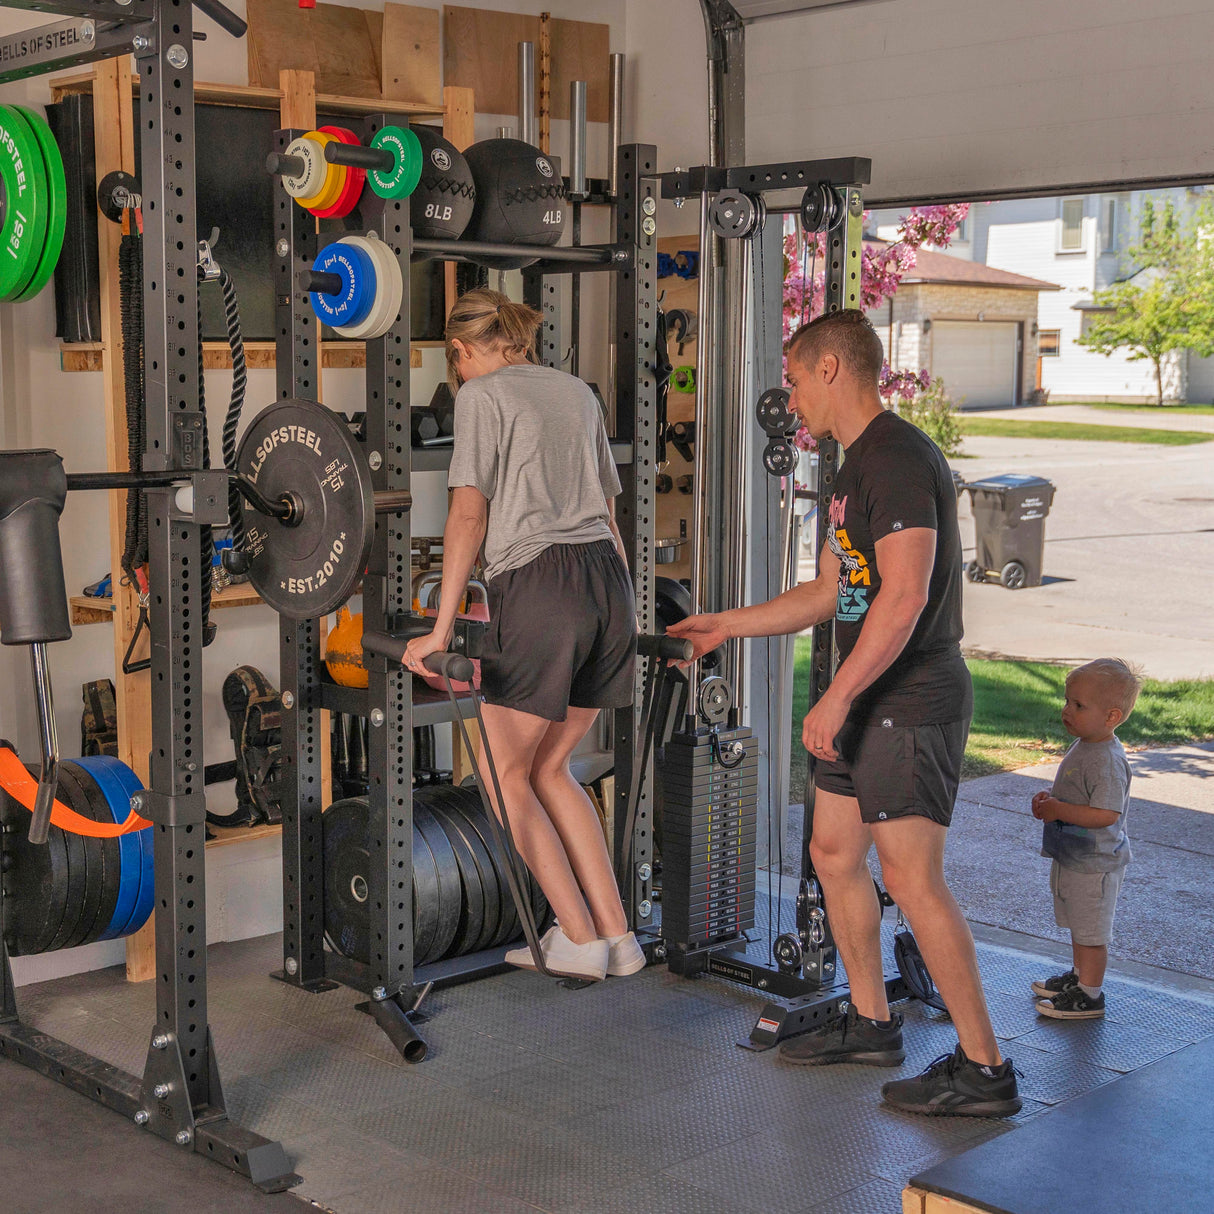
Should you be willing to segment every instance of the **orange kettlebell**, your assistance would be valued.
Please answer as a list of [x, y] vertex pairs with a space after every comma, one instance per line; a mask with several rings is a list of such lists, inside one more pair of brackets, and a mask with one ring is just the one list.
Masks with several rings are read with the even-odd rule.
[[328, 634], [325, 658], [325, 663], [330, 675], [337, 684], [353, 688], [367, 688], [369, 684], [369, 675], [364, 662], [362, 646], [363, 626], [363, 614], [352, 614], [348, 607], [344, 606], [338, 609], [336, 625]]

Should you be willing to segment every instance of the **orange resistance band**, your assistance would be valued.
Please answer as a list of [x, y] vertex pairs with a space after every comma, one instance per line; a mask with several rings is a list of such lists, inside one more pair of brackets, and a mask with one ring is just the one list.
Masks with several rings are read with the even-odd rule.
[[[68, 833], [95, 838], [113, 838], [149, 827], [153, 824], [132, 811], [123, 823], [102, 823], [80, 815], [56, 799], [52, 807], [51, 822]], [[0, 748], [0, 786], [16, 801], [32, 812], [36, 799], [38, 784], [15, 753], [7, 748]]]

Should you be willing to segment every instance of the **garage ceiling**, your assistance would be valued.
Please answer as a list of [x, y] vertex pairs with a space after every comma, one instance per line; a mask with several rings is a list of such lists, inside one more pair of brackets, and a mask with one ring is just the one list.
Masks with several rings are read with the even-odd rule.
[[731, 0], [732, 6], [744, 20], [752, 20], [763, 17], [780, 15], [813, 9], [855, 2], [855, 0]]

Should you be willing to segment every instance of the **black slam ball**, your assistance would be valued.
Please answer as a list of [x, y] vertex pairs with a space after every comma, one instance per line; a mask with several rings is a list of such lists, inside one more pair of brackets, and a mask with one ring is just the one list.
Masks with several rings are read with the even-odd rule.
[[422, 171], [418, 186], [410, 198], [410, 220], [415, 238], [424, 239], [458, 239], [463, 233], [473, 213], [475, 190], [472, 174], [465, 156], [433, 126], [419, 125], [412, 128], [419, 140], [422, 152]]
[[[558, 162], [530, 144], [515, 139], [491, 139], [472, 145], [465, 154], [477, 189], [472, 217], [464, 234], [466, 239], [480, 242], [548, 246], [557, 244], [564, 232], [569, 208]], [[499, 267], [524, 265], [528, 259], [477, 259]]]

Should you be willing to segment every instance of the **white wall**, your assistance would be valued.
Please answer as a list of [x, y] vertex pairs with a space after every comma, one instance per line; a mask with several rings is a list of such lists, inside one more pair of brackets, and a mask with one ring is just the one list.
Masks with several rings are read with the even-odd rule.
[[871, 156], [873, 164], [872, 200], [987, 198], [1018, 190], [1064, 191], [1077, 184], [1214, 176], [1214, 147], [1209, 139], [1214, 103], [1209, 84], [1208, 49], [1214, 38], [1214, 5], [1207, 0], [1070, 0], [875, 0], [759, 21], [747, 27], [747, 143], [750, 162], [843, 155]]

